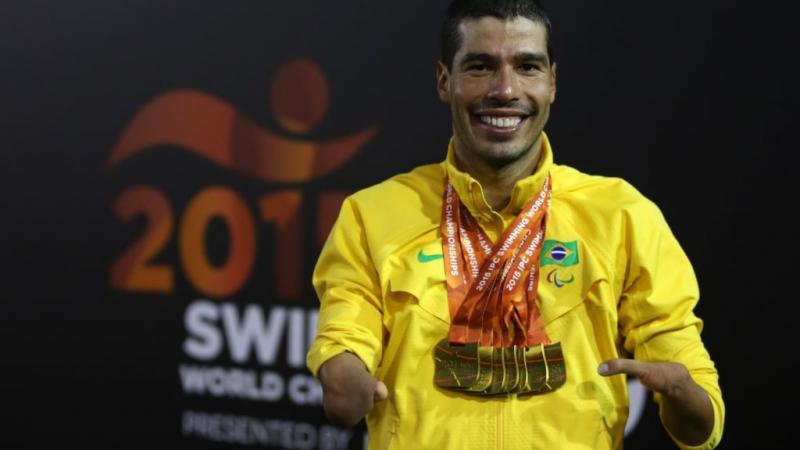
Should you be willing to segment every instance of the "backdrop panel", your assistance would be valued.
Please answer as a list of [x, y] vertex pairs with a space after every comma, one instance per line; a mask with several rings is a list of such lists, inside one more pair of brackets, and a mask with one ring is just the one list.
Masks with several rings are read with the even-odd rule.
[[[328, 424], [322, 412], [320, 386], [305, 369], [304, 356], [315, 329], [318, 304], [309, 279], [318, 253], [345, 195], [418, 165], [442, 160], [450, 133], [449, 110], [437, 100], [433, 78], [444, 1], [268, 2], [248, 1], [84, 2], [5, 1], [0, 14], [1, 134], [5, 221], [2, 234], [5, 305], [2, 315], [2, 447], [45, 448], [76, 443], [86, 447], [339, 449], [364, 447], [364, 429], [344, 430]], [[550, 2], [558, 67], [558, 95], [548, 128], [557, 161], [587, 172], [624, 177], [660, 206], [698, 272], [702, 294], [698, 314], [707, 321], [703, 337], [720, 371], [729, 416], [722, 448], [783, 447], [796, 440], [773, 406], [794, 393], [785, 342], [794, 342], [785, 285], [792, 279], [785, 261], [792, 248], [787, 212], [795, 105], [789, 68], [794, 41], [779, 2], [750, 3], [715, 0], [694, 5], [655, 5], [645, 2]], [[639, 423], [626, 438], [627, 448], [672, 448], [648, 396]]]

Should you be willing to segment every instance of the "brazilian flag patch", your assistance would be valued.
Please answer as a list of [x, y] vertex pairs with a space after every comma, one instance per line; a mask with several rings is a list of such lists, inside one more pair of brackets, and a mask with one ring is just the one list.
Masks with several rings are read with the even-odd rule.
[[578, 241], [565, 242], [554, 240], [546, 240], [543, 245], [540, 260], [540, 265], [555, 265], [563, 267], [576, 266], [579, 262]]

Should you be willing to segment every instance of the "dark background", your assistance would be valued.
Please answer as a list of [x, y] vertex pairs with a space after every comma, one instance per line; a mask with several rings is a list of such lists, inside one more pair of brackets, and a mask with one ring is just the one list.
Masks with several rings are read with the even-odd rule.
[[[176, 203], [183, 206], [200, 187], [222, 182], [252, 199], [274, 187], [224, 171], [176, 149], [141, 155], [118, 170], [106, 170], [103, 162], [135, 112], [147, 101], [170, 89], [193, 88], [223, 98], [266, 129], [280, 130], [269, 107], [270, 77], [281, 65], [299, 56], [314, 59], [329, 77], [331, 100], [327, 118], [307, 136], [319, 140], [378, 125], [381, 132], [342, 170], [303, 186], [309, 192], [355, 190], [417, 165], [442, 160], [449, 135], [449, 112], [435, 97], [434, 74], [443, 1], [169, 1], [30, 1], [4, 1], [0, 11], [0, 130], [3, 218], [2, 239], [3, 307], [0, 316], [0, 446], [4, 448], [54, 448], [81, 444], [86, 448], [200, 448], [201, 443], [181, 441], [179, 404], [187, 406], [174, 371], [181, 354], [183, 308], [194, 293], [172, 298], [112, 292], [108, 287], [108, 265], [138, 230], [124, 226], [111, 214], [112, 201], [123, 188], [142, 182], [164, 187]], [[558, 97], [547, 128], [558, 161], [586, 172], [623, 177], [658, 204], [694, 264], [703, 294], [696, 312], [707, 322], [703, 338], [720, 372], [728, 418], [721, 448], [786, 448], [798, 440], [787, 416], [796, 402], [793, 270], [795, 254], [790, 218], [796, 203], [790, 196], [794, 170], [797, 97], [795, 93], [796, 21], [783, 2], [706, 1], [702, 2], [565, 1], [546, 1], [551, 12], [558, 65]], [[626, 441], [627, 448], [672, 448], [651, 402], [639, 427]], [[320, 411], [294, 410], [267, 405], [270, 414], [323, 423]], [[239, 297], [257, 303], [268, 280], [249, 284]], [[309, 243], [303, 269], [309, 279], [316, 247]], [[158, 260], [176, 260], [173, 242]], [[314, 305], [313, 291], [307, 285], [303, 304]], [[259, 404], [240, 407], [257, 415]]]

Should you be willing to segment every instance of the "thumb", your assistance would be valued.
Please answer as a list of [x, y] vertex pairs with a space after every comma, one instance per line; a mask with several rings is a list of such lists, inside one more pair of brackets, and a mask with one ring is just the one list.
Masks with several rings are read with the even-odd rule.
[[385, 384], [381, 381], [377, 381], [374, 392], [374, 396], [373, 398], [375, 402], [384, 401], [388, 396], [388, 390]]
[[598, 373], [604, 376], [609, 376], [619, 374], [625, 374], [633, 376], [640, 377], [644, 375], [648, 366], [645, 363], [631, 359], [618, 358], [605, 361], [598, 366]]

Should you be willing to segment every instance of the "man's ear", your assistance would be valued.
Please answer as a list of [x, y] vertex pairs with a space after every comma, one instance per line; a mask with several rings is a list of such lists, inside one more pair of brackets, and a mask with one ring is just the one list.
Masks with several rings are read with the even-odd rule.
[[451, 98], [450, 95], [450, 75], [449, 70], [445, 64], [441, 61], [437, 61], [436, 73], [437, 83], [437, 90], [440, 100], [445, 103], [449, 103]]
[[551, 66], [551, 93], [550, 104], [554, 103], [556, 96], [557, 78], [556, 73], [557, 75], [557, 66], [555, 62], [553, 62]]

